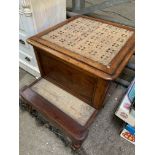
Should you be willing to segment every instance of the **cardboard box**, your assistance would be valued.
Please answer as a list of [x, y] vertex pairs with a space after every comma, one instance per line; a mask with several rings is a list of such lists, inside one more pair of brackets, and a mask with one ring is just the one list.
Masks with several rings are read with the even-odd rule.
[[128, 124], [127, 124], [121, 133], [120, 136], [133, 144], [135, 144], [135, 128]]
[[135, 126], [135, 110], [133, 109], [131, 109], [135, 96], [135, 81], [134, 79], [130, 86], [126, 94], [122, 100], [120, 105], [115, 113], [116, 117], [117, 116], [124, 121], [132, 126]]

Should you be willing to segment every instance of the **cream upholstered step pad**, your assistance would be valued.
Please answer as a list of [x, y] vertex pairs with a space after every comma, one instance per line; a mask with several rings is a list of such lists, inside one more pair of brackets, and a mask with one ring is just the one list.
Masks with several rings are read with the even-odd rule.
[[95, 109], [79, 99], [62, 89], [57, 86], [54, 84], [50, 82], [45, 79], [42, 79], [39, 81], [31, 87], [33, 91], [34, 91], [47, 100], [52, 104], [54, 105], [70, 117], [81, 125], [84, 126], [92, 115], [94, 113]]

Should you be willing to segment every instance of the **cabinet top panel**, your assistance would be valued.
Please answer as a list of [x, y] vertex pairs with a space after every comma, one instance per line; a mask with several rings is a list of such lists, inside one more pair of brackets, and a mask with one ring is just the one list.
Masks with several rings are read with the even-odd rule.
[[114, 75], [119, 67], [119, 65], [125, 61], [126, 56], [132, 51], [133, 53], [134, 44], [135, 40], [134, 39], [134, 29], [126, 26], [111, 22], [84, 16], [76, 16], [65, 21], [59, 24], [54, 27], [48, 29], [32, 38], [43, 45], [47, 46], [70, 57], [88, 65], [110, 75]]
[[104, 23], [80, 17], [60, 27], [59, 28], [44, 35], [41, 38], [58, 45], [69, 50], [89, 59], [93, 60], [104, 65], [108, 65], [121, 49], [133, 34], [133, 31], [128, 30], [111, 25]]

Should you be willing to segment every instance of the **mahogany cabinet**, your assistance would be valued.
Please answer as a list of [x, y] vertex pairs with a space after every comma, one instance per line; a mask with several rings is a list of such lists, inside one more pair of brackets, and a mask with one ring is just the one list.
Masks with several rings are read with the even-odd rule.
[[118, 77], [134, 52], [134, 46], [135, 42], [134, 35], [134, 29], [123, 25], [85, 16], [77, 16], [69, 19], [34, 36], [28, 39], [28, 42], [33, 46], [41, 75], [41, 78], [22, 90], [21, 93], [23, 100], [46, 117], [48, 121], [54, 124], [72, 140], [72, 144], [75, 148], [79, 148], [88, 135], [88, 128], [92, 123], [96, 115], [103, 106], [105, 97], [110, 81]]

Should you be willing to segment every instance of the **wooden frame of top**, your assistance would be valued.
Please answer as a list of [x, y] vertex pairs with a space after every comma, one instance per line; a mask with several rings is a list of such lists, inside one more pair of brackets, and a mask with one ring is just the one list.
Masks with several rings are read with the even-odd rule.
[[[134, 29], [130, 27], [107, 21], [100, 19], [96, 19], [91, 17], [83, 16], [75, 16], [59, 24], [40, 33], [28, 39], [28, 42], [33, 45], [45, 50], [46, 52], [56, 56], [77, 66], [80, 68], [84, 69], [91, 73], [96, 75], [104, 79], [110, 80], [114, 79], [119, 75], [126, 64], [134, 52], [135, 40], [134, 33]], [[104, 65], [93, 60], [92, 60], [72, 51], [44, 39], [41, 37], [49, 33], [76, 19], [81, 17], [85, 19], [89, 19], [93, 21], [97, 21], [103, 23], [114, 26], [119, 28], [123, 28], [125, 30], [132, 31], [133, 33], [120, 50], [108, 65]]]

